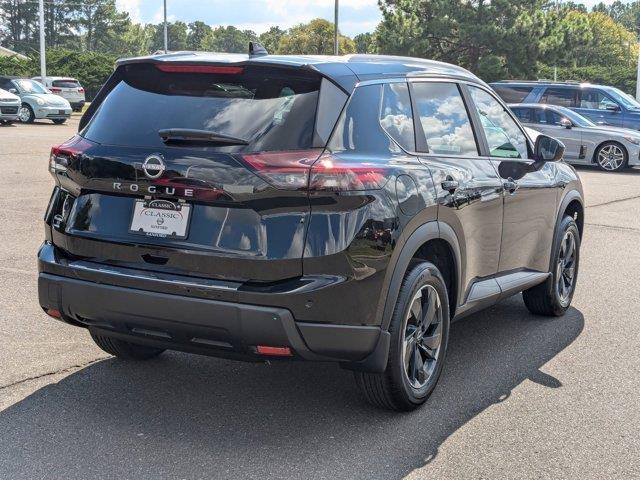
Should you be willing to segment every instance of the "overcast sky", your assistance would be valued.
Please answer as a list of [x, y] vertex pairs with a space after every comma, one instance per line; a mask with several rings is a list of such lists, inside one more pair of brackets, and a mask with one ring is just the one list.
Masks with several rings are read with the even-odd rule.
[[[167, 0], [169, 20], [182, 20], [187, 23], [197, 20], [201, 20], [211, 25], [233, 25], [242, 29], [251, 29], [259, 34], [276, 25], [284, 29], [317, 17], [333, 20], [334, 0]], [[376, 0], [340, 0], [340, 17], [339, 21], [341, 32], [350, 36], [374, 30], [381, 17], [379, 8]], [[146, 23], [159, 23], [162, 19], [162, 0], [117, 0], [118, 8], [128, 11], [134, 21]], [[581, 2], [590, 7], [601, 0], [586, 0]], [[605, 3], [610, 4], [615, 0], [605, 0]]]

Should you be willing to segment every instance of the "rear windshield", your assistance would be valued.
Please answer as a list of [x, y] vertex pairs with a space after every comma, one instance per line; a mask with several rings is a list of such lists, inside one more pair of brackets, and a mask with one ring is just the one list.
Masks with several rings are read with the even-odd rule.
[[175, 128], [205, 130], [246, 140], [247, 146], [215, 146], [216, 149], [228, 151], [272, 151], [305, 149], [313, 147], [315, 118], [321, 79], [317, 74], [296, 69], [247, 66], [231, 73], [164, 72], [151, 63], [125, 66], [124, 77], [107, 96], [83, 132], [83, 136], [93, 141], [104, 144], [152, 147], [163, 146], [158, 130]]
[[66, 80], [56, 80], [52, 81], [52, 85], [53, 87], [64, 88], [77, 88], [81, 86], [77, 80], [64, 79]]

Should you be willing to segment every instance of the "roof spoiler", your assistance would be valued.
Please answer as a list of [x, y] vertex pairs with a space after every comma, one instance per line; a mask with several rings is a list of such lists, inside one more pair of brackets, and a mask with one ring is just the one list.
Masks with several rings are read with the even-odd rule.
[[249, 55], [250, 57], [261, 56], [269, 55], [269, 53], [264, 47], [264, 46], [257, 42], [251, 41], [249, 43]]

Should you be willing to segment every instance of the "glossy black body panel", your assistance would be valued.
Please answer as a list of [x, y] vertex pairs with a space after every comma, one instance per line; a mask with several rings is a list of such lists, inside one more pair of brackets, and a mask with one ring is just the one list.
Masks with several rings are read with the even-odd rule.
[[[209, 328], [208, 340], [229, 343], [235, 353], [252, 357], [250, 347], [262, 338], [293, 347], [298, 359], [346, 361], [352, 369], [383, 370], [389, 345], [388, 326], [404, 276], [412, 263], [426, 258], [442, 262], [452, 296], [452, 310], [456, 319], [548, 278], [555, 228], [571, 201], [582, 206], [582, 186], [573, 168], [561, 162], [538, 162], [532, 157], [532, 138], [528, 158], [515, 159], [492, 156], [466, 89], [469, 83], [491, 92], [485, 84], [457, 67], [431, 63], [376, 62], [374, 56], [351, 61], [313, 57], [285, 57], [205, 56], [184, 54], [121, 62], [160, 62], [230, 64], [262, 63], [315, 70], [351, 95], [327, 147], [308, 152], [309, 183], [300, 189], [275, 186], [245, 161], [235, 148], [165, 147], [156, 152], [144, 148], [95, 144], [70, 160], [66, 170], [55, 173], [56, 185], [45, 220], [45, 243], [39, 255], [41, 306], [59, 309], [67, 322], [111, 331], [130, 339], [141, 340], [126, 328], [126, 319], [112, 310], [102, 313], [74, 295], [74, 286], [100, 300], [113, 291], [123, 305], [139, 296], [147, 306], [155, 299], [166, 306], [174, 295], [187, 318], [191, 309], [198, 313], [191, 333]], [[454, 82], [466, 104], [478, 154], [469, 156], [431, 151], [413, 102], [414, 148], [401, 148], [393, 134], [408, 126], [398, 112], [385, 112], [382, 101], [366, 102], [366, 115], [345, 120], [359, 92], [388, 83], [410, 84], [424, 81]], [[148, 237], [129, 232], [133, 202], [144, 197], [168, 199], [193, 205], [189, 234], [183, 239]], [[176, 349], [216, 355], [221, 352], [185, 341], [191, 329], [176, 326], [182, 313], [149, 311], [151, 321], [143, 320], [145, 309], [136, 307], [135, 320], [153, 331], [154, 315], [160, 330], [180, 333]], [[235, 324], [244, 313], [258, 311], [274, 315], [264, 325], [258, 338]], [[344, 170], [334, 183], [314, 187], [313, 168], [326, 159]], [[146, 177], [141, 164], [152, 153], [162, 154], [167, 168], [157, 180]], [[146, 339], [150, 343], [171, 347], [170, 340]], [[121, 80], [117, 69], [105, 91]], [[343, 178], [360, 181], [344, 187]], [[101, 91], [93, 111], [106, 95]], [[92, 117], [90, 108], [82, 123]], [[367, 183], [373, 170], [375, 181]]]

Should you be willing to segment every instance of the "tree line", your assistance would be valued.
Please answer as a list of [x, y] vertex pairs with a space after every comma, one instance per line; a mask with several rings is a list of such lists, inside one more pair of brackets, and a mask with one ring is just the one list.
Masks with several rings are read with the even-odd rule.
[[[630, 91], [634, 88], [640, 30], [640, 1], [625, 3], [618, 0], [609, 5], [601, 3], [589, 10], [581, 3], [545, 0], [378, 0], [383, 19], [375, 30], [353, 37], [339, 35], [340, 53], [373, 53], [407, 55], [446, 61], [468, 68], [487, 81], [505, 78], [549, 78], [557, 73], [559, 79], [588, 80], [613, 84]], [[89, 89], [97, 88], [117, 57], [144, 55], [164, 49], [163, 24], [142, 24], [133, 22], [127, 13], [118, 11], [115, 0], [45, 0], [45, 32], [51, 73], [72, 75], [86, 82]], [[188, 22], [176, 21], [168, 24], [169, 50], [194, 50], [243, 53], [247, 51], [249, 40], [258, 40], [272, 54], [333, 54], [333, 23], [321, 18], [286, 29], [275, 26], [260, 34], [230, 26], [213, 27], [201, 21]], [[31, 57], [31, 61], [0, 60], [0, 73], [36, 74], [39, 47], [38, 0], [0, 0], [0, 44]]]

